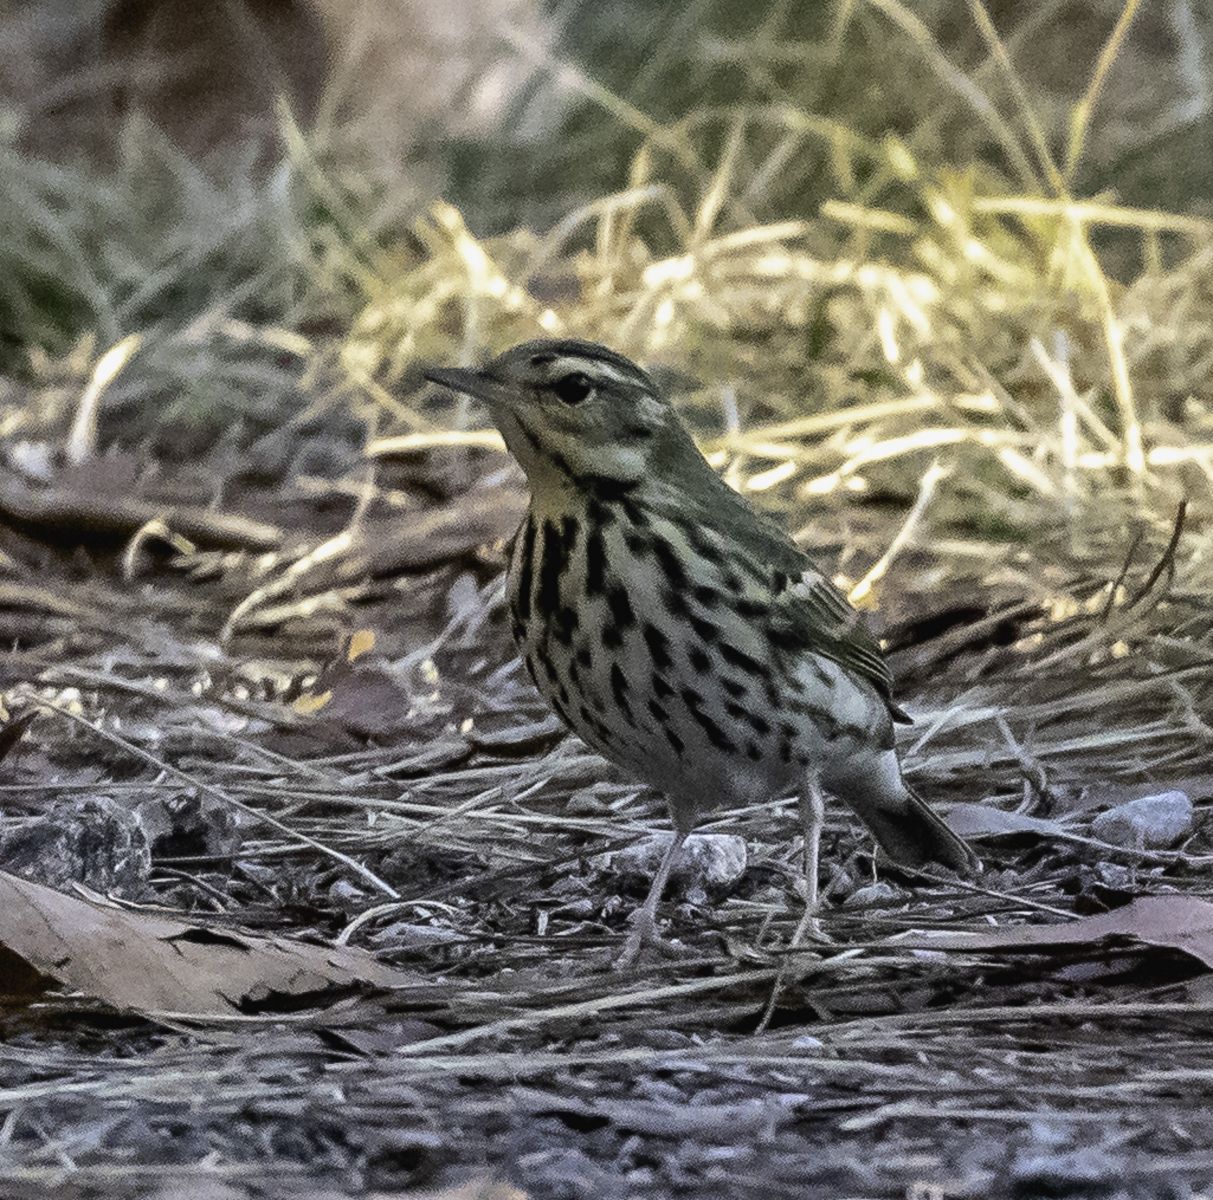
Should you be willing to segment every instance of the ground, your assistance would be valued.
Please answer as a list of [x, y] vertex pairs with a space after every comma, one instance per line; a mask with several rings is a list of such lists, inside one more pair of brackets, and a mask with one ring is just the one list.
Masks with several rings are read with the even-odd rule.
[[[746, 836], [749, 866], [724, 894], [676, 893], [662, 913], [689, 956], [617, 972], [609, 968], [644, 882], [613, 875], [595, 856], [663, 824], [660, 801], [621, 778], [552, 723], [515, 662], [500, 608], [500, 548], [462, 517], [463, 542], [356, 609], [356, 645], [297, 622], [221, 635], [233, 612], [230, 591], [250, 562], [236, 552], [216, 578], [201, 578], [202, 553], [150, 558], [125, 582], [103, 540], [87, 559], [48, 542], [32, 522], [8, 544], [32, 569], [6, 599], [23, 632], [4, 664], [11, 707], [38, 715], [5, 757], [5, 862], [14, 869], [15, 837], [51, 827], [32, 872], [45, 878], [62, 860], [92, 887], [187, 914], [201, 924], [361, 945], [409, 973], [409, 987], [302, 1006], [271, 996], [220, 1023], [118, 1013], [79, 994], [13, 995], [3, 1018], [4, 1194], [282, 1196], [440, 1194], [552, 1196], [1194, 1196], [1210, 1185], [1206, 975], [1198, 956], [1125, 939], [1064, 947], [932, 948], [940, 935], [1117, 911], [1138, 894], [1200, 896], [1210, 837], [1203, 829], [1202, 739], [1162, 709], [1140, 742], [1171, 766], [1129, 768], [1134, 736], [1115, 727], [1115, 699], [1151, 691], [1123, 657], [1052, 677], [1020, 667], [1079, 644], [1091, 627], [1080, 611], [1059, 622], [1009, 598], [945, 621], [913, 586], [928, 555], [906, 560], [901, 605], [915, 614], [889, 630], [915, 722], [907, 742], [913, 778], [932, 796], [1039, 815], [1041, 828], [980, 840], [984, 869], [973, 881], [910, 877], [871, 859], [871, 843], [835, 808], [826, 842], [829, 942], [789, 958], [785, 944], [798, 918], [795, 805], [722, 815], [710, 828]], [[1144, 854], [1089, 840], [1093, 812], [1178, 783], [1197, 801], [1197, 830], [1178, 854]], [[71, 837], [72, 819], [95, 831], [105, 803], [152, 845], [150, 859]], [[275, 513], [294, 535], [323, 525], [325, 504], [290, 499]], [[887, 512], [850, 513], [853, 547], [891, 536]], [[1144, 547], [1122, 586], [1131, 592], [1148, 580], [1164, 547]], [[275, 515], [270, 491], [247, 488], [229, 514]], [[101, 721], [105, 741], [71, 714]], [[401, 587], [418, 601], [402, 621]]]

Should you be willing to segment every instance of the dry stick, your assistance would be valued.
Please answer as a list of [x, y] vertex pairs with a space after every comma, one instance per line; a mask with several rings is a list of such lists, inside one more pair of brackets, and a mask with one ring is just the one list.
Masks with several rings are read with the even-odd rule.
[[1048, 793], [1047, 775], [1042, 765], [1023, 748], [1015, 737], [1003, 713], [999, 712], [994, 715], [994, 722], [1010, 752], [1018, 765], [1023, 779], [1040, 796]]
[[1088, 200], [1017, 195], [992, 195], [975, 198], [971, 203], [974, 214], [995, 215], [1067, 216], [1082, 224], [1094, 224], [1133, 229], [1150, 234], [1170, 233], [1208, 240], [1213, 224], [1209, 219], [1172, 212], [1143, 209]]
[[74, 534], [84, 533], [96, 537], [128, 537], [153, 520], [160, 519], [191, 541], [258, 551], [274, 549], [282, 543], [284, 535], [277, 527], [236, 514], [207, 509], [195, 504], [179, 504], [134, 496], [97, 496], [74, 490], [36, 489], [15, 478], [0, 479], [0, 511], [12, 519], [41, 528], [70, 528]]
[[255, 820], [270, 826], [286, 836], [344, 865], [365, 881], [392, 899], [399, 900], [402, 895], [359, 862], [339, 851], [325, 845], [307, 835], [292, 829], [275, 818], [241, 802], [220, 789], [204, 782], [127, 740], [52, 702], [39, 698], [34, 701], [40, 706], [83, 727], [108, 742], [161, 771], [167, 772], [187, 785], [215, 798]]
[[121, 563], [122, 577], [125, 582], [131, 582], [135, 577], [138, 569], [139, 557], [144, 546], [153, 540], [157, 540], [171, 548], [177, 556], [193, 555], [197, 550], [196, 544], [176, 533], [160, 518], [153, 518], [142, 525], [132, 536], [123, 552]]
[[1128, 548], [1125, 554], [1119, 571], [1108, 590], [1108, 596], [1099, 618], [1100, 624], [1106, 624], [1115, 607], [1117, 594], [1124, 583], [1132, 566], [1133, 560], [1144, 536], [1144, 531], [1139, 527], [1134, 533]]
[[946, 878], [921, 868], [902, 868], [906, 873], [938, 886], [953, 888], [972, 894], [981, 895], [1007, 902], [1013, 906], [1026, 908], [1062, 917], [1069, 921], [1074, 921], [1080, 919], [1079, 915], [1071, 911], [1030, 899], [1026, 896], [986, 887], [962, 878]]
[[104, 352], [95, 364], [90, 380], [83, 394], [64, 449], [66, 460], [73, 465], [80, 465], [92, 457], [96, 446], [98, 411], [104, 391], [142, 345], [141, 334], [131, 334]]
[[590, 1000], [561, 1005], [490, 1022], [453, 1034], [440, 1036], [403, 1047], [396, 1052], [400, 1057], [411, 1057], [462, 1046], [479, 1039], [503, 1033], [541, 1027], [547, 1022], [569, 1018], [584, 1018], [644, 1001], [664, 1001], [736, 985], [758, 983], [769, 980], [775, 973], [772, 968], [736, 973], [723, 979], [718, 977], [601, 996]]
[[951, 468], [942, 465], [936, 459], [920, 479], [918, 496], [902, 525], [884, 552], [863, 577], [850, 591], [848, 597], [851, 603], [857, 605], [868, 597], [873, 588], [885, 575], [895, 558], [913, 538], [922, 519], [933, 498], [937, 485], [951, 473]]
[[847, 1035], [851, 1045], [862, 1046], [861, 1035], [865, 1029], [877, 1034], [882, 1029], [911, 1028], [928, 1029], [933, 1026], [994, 1025], [1062, 1019], [1075, 1022], [1121, 1019], [1151, 1019], [1164, 1016], [1191, 1017], [1213, 1015], [1213, 1000], [1196, 999], [1188, 1001], [1158, 1002], [1120, 1002], [1098, 1003], [1062, 1001], [1028, 1005], [1002, 1005], [985, 1008], [959, 1009], [930, 1009], [913, 1012], [894, 1013], [834, 1022], [821, 1026], [829, 1033]]
[[424, 900], [403, 900], [377, 905], [365, 910], [347, 924], [333, 940], [333, 946], [343, 946], [347, 944], [354, 933], [364, 925], [382, 916], [409, 909], [430, 907], [443, 911], [453, 918], [458, 915], [458, 910], [450, 905]]
[[1173, 567], [1184, 525], [1187, 507], [1187, 498], [1179, 503], [1169, 543], [1164, 552], [1141, 587], [1126, 601], [1125, 608], [1131, 609], [1143, 600], [1152, 590], [1164, 572], [1169, 571], [1174, 574]]
[[1112, 374], [1113, 391], [1120, 417], [1125, 465], [1138, 478], [1146, 473], [1147, 462], [1140, 419], [1137, 412], [1127, 358], [1124, 348], [1124, 328], [1117, 319], [1106, 277], [1083, 230], [1083, 243], [1090, 269], [1090, 275], [1101, 314], [1101, 324]]

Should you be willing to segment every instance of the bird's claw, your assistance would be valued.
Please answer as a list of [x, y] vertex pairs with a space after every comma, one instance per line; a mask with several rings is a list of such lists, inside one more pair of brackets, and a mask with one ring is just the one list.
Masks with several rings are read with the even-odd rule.
[[676, 941], [662, 937], [657, 928], [656, 922], [651, 912], [642, 907], [635, 912], [630, 921], [631, 927], [621, 952], [612, 963], [614, 970], [623, 970], [635, 964], [648, 950], [664, 959], [676, 959], [684, 957], [690, 952], [687, 947]]

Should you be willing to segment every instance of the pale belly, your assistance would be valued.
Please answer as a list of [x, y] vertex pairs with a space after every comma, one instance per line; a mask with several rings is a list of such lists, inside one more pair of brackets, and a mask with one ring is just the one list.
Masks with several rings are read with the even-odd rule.
[[711, 809], [770, 801], [796, 792], [810, 771], [827, 782], [835, 764], [853, 769], [854, 758], [871, 740], [873, 727], [889, 720], [882, 700], [867, 686], [827, 659], [806, 653], [790, 658], [765, 636], [762, 618], [763, 585], [712, 553], [706, 534], [695, 549], [677, 545], [677, 527], [648, 515], [639, 529], [617, 518], [599, 522], [589, 517], [536, 517], [515, 546], [510, 589], [515, 636], [536, 686], [569, 726], [589, 745], [631, 775], [667, 794], [677, 823], [688, 826]]

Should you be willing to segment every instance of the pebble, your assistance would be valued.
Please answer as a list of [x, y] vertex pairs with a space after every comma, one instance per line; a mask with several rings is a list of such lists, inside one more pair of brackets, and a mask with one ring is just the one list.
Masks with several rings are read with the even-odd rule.
[[1171, 847], [1191, 832], [1193, 825], [1193, 804], [1185, 792], [1175, 790], [1138, 798], [1121, 804], [1098, 815], [1092, 825], [1092, 835], [1099, 840], [1130, 849], [1156, 849]]
[[902, 891], [894, 885], [885, 881], [877, 881], [858, 888], [847, 897], [844, 902], [844, 907], [858, 907], [877, 906], [901, 901], [903, 897]]
[[797, 1050], [822, 1050], [826, 1047], [823, 1040], [812, 1035], [800, 1035], [793, 1040], [791, 1044], [791, 1048]]
[[[671, 876], [672, 883], [685, 893], [698, 889], [716, 893], [727, 891], [742, 877], [748, 862], [746, 843], [741, 836], [729, 834], [693, 833], [686, 839], [674, 864]], [[673, 834], [656, 834], [620, 849], [595, 856], [591, 861], [592, 867], [622, 878], [639, 878], [646, 882], [651, 881], [672, 839]]]

